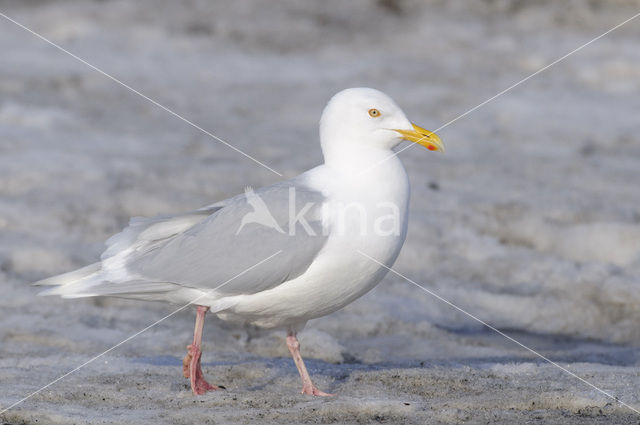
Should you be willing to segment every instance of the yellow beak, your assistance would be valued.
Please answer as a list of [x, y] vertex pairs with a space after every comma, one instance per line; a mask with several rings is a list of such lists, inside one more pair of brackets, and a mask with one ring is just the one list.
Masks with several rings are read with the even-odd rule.
[[415, 124], [412, 124], [414, 130], [394, 130], [402, 135], [404, 139], [421, 145], [432, 151], [437, 151], [444, 152], [444, 146], [438, 135], [430, 131], [420, 127]]

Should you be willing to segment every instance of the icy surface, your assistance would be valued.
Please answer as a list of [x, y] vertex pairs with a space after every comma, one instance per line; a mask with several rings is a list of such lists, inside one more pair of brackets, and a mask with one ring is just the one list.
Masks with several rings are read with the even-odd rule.
[[[634, 21], [439, 132], [448, 150], [441, 156], [413, 146], [401, 154], [413, 184], [409, 235], [395, 269], [636, 408], [640, 408], [640, 54], [640, 21]], [[315, 2], [203, 1], [0, 1], [0, 10], [289, 177], [321, 162], [316, 121], [330, 95], [349, 86], [372, 86], [389, 93], [415, 122], [432, 130], [638, 12], [639, 1], [451, 1], [373, 0]], [[191, 337], [194, 312], [182, 311], [2, 415], [6, 423], [435, 423], [638, 423], [640, 416], [398, 277], [389, 275], [375, 290], [338, 313], [310, 322], [300, 339], [318, 388], [339, 394], [330, 400], [299, 396], [299, 379], [280, 332], [238, 328], [211, 318], [205, 326], [204, 371], [212, 383], [224, 385], [228, 390], [193, 399], [181, 374], [181, 358]], [[104, 240], [124, 226], [130, 216], [184, 212], [277, 180], [277, 176], [0, 17], [0, 286], [0, 410], [173, 311], [173, 306], [112, 299], [64, 300], [38, 297], [29, 282], [88, 264], [98, 259]]]

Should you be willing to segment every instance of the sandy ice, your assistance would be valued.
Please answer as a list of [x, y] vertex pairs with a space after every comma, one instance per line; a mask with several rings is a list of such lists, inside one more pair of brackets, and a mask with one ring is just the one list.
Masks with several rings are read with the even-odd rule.
[[[394, 269], [636, 409], [640, 409], [640, 78], [639, 21], [633, 21], [439, 132], [448, 149], [444, 156], [413, 147], [401, 154], [412, 183], [409, 236]], [[0, 2], [1, 11], [291, 178], [321, 161], [316, 125], [323, 106], [332, 94], [349, 86], [372, 86], [389, 93], [413, 121], [433, 130], [638, 12], [639, 1], [600, 2], [430, 1], [279, 2], [115, 1]], [[8, 424], [133, 423], [639, 423], [640, 415], [397, 276], [389, 275], [376, 289], [341, 311], [309, 323], [301, 336], [302, 349], [317, 386], [338, 396], [323, 400], [300, 395], [299, 377], [284, 345], [284, 332], [233, 326], [210, 317], [205, 326], [203, 366], [207, 379], [228, 389], [193, 398], [181, 373], [181, 360], [192, 334], [194, 311], [183, 310], [0, 415]], [[0, 411], [174, 311], [171, 305], [111, 299], [66, 300], [38, 297], [30, 282], [91, 263], [99, 257], [103, 241], [126, 224], [129, 217], [184, 212], [274, 181], [280, 178], [1, 17], [0, 28]]]

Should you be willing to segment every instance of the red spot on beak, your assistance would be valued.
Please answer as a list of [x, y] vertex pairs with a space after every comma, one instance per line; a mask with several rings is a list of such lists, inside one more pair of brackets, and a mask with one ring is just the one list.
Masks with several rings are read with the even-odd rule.
[[433, 151], [434, 151], [438, 148], [434, 147], [436, 146], [430, 145], [428, 146], [428, 150]]

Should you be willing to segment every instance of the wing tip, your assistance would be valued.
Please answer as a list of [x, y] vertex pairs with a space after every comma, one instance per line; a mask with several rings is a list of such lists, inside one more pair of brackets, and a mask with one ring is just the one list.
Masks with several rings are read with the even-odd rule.
[[76, 270], [39, 280], [30, 284], [33, 286], [64, 286], [76, 282], [100, 271], [101, 267], [101, 262], [97, 262]]

